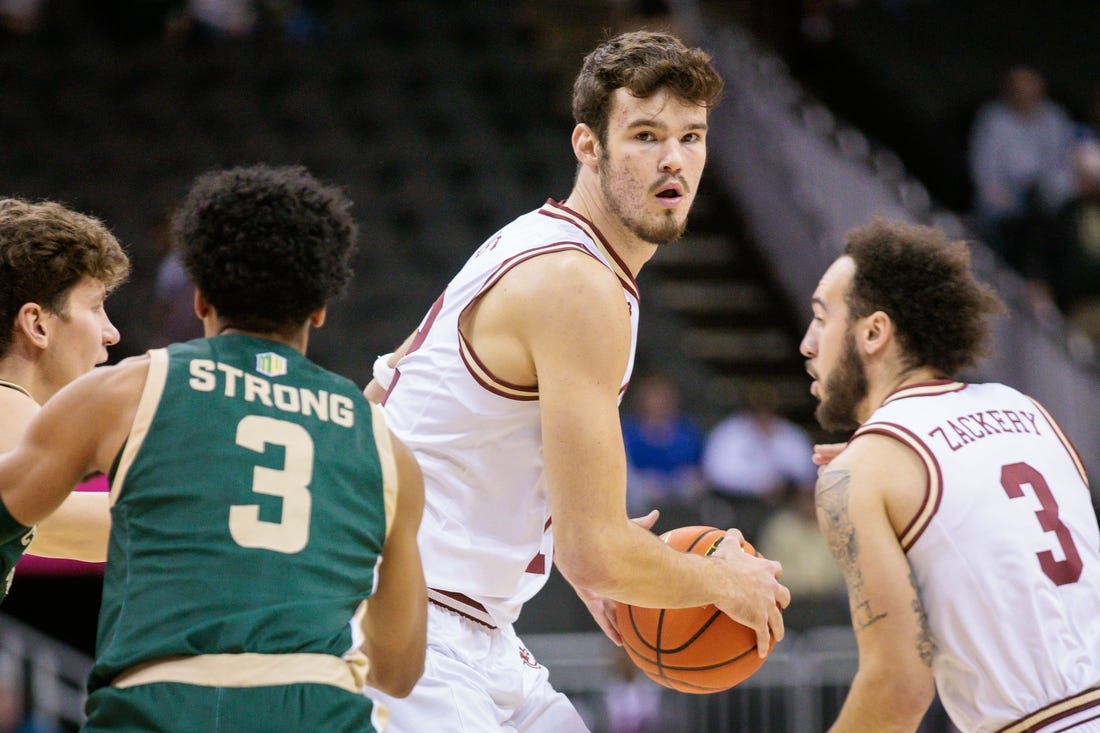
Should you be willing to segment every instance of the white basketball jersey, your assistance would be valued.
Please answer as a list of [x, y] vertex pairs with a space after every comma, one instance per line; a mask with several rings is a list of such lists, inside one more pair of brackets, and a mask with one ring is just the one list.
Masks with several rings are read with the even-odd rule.
[[[546, 583], [553, 555], [552, 525], [542, 451], [538, 389], [511, 385], [496, 378], [483, 365], [459, 331], [459, 316], [514, 266], [537, 256], [564, 251], [582, 251], [604, 263], [621, 281], [632, 330], [630, 365], [634, 358], [638, 319], [638, 295], [635, 281], [595, 227], [580, 215], [552, 201], [517, 219], [485, 241], [448, 285], [420, 326], [406, 355], [399, 361], [384, 407], [389, 428], [413, 451], [424, 473], [426, 505], [418, 538], [431, 599], [492, 626], [514, 622], [522, 605]], [[632, 369], [629, 365], [622, 381], [624, 390]]]
[[914, 575], [935, 646], [933, 671], [940, 698], [953, 721], [962, 731], [982, 733], [994, 731], [1087, 730], [1079, 725], [1100, 727], [1100, 535], [1084, 470], [1077, 452], [1045, 409], [1027, 396], [1001, 384], [966, 384], [944, 381], [911, 386], [894, 393], [855, 434], [878, 433], [894, 437], [916, 451], [928, 469], [929, 483], [923, 508], [900, 538]]

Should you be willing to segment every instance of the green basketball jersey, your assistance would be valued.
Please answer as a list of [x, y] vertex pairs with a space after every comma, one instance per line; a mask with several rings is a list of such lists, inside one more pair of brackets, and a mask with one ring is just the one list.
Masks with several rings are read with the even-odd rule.
[[6, 507], [0, 501], [0, 601], [5, 597], [10, 589], [16, 565], [22, 557], [34, 536], [35, 528], [29, 528], [16, 521], [7, 511]]
[[211, 654], [346, 654], [353, 646], [350, 621], [359, 604], [370, 595], [395, 500], [394, 463], [379, 411], [371, 407], [354, 383], [316, 365], [289, 346], [245, 335], [223, 335], [151, 351], [149, 374], [131, 431], [111, 473], [112, 527], [97, 640], [97, 657], [89, 683], [89, 692], [108, 684], [124, 671], [149, 660]]

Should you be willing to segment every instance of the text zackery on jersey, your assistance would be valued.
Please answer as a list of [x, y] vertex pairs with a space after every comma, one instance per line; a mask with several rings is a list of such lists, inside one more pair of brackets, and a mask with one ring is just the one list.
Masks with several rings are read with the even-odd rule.
[[929, 432], [929, 437], [939, 436], [953, 452], [980, 439], [1001, 434], [1026, 434], [1041, 435], [1035, 414], [1031, 412], [1005, 409], [1001, 410], [993, 409], [961, 416], [946, 421]]

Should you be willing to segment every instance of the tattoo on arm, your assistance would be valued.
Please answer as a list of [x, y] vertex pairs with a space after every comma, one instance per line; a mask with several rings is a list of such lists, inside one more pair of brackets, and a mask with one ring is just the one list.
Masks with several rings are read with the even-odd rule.
[[854, 627], [856, 631], [866, 628], [885, 617], [885, 613], [875, 612], [864, 592], [862, 575], [858, 565], [859, 548], [854, 527], [849, 516], [848, 503], [848, 494], [850, 486], [850, 473], [845, 470], [831, 470], [825, 472], [817, 481], [816, 502], [819, 512], [821, 527], [829, 548], [844, 576], [847, 583]]
[[917, 651], [921, 660], [927, 666], [931, 668], [935, 646], [924, 610], [919, 595], [919, 590], [915, 576], [910, 571], [909, 580], [916, 597], [912, 605], [917, 618], [918, 626], [918, 634], [916, 640]]

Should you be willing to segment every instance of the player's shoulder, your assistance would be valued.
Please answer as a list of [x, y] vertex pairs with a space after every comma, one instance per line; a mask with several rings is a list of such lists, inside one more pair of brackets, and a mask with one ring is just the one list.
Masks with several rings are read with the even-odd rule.
[[0, 453], [14, 448], [19, 443], [29, 423], [40, 408], [36, 402], [26, 394], [12, 389], [0, 388], [0, 447]]
[[597, 293], [603, 290], [614, 293], [621, 298], [622, 287], [612, 270], [585, 248], [565, 248], [545, 252], [517, 264], [503, 277], [527, 289], [549, 294], [558, 293], [580, 293], [594, 289]]
[[68, 391], [88, 393], [111, 399], [117, 398], [123, 394], [139, 390], [144, 383], [150, 367], [151, 356], [148, 353], [125, 358], [116, 364], [96, 368], [78, 378], [63, 389]]
[[879, 484], [886, 479], [903, 479], [910, 474], [916, 479], [923, 479], [924, 468], [920, 458], [912, 446], [892, 435], [874, 432], [867, 432], [855, 436], [838, 456], [829, 465], [829, 469], [844, 469], [863, 480]]
[[626, 329], [629, 319], [629, 311], [624, 301], [622, 287], [615, 274], [598, 260], [582, 252], [562, 251], [533, 258], [516, 266], [492, 289], [497, 305], [509, 311], [513, 320], [533, 325], [545, 334], [556, 332], [578, 334], [582, 330], [598, 332], [619, 323]]
[[600, 235], [593, 225], [581, 215], [556, 202], [548, 202], [544, 206], [517, 217], [492, 235], [482, 245], [478, 252], [496, 251], [505, 257], [519, 256], [571, 249], [588, 252], [592, 255], [601, 248], [597, 240]]
[[[125, 368], [140, 364], [148, 365], [150, 358], [150, 354], [147, 352], [142, 354], [127, 357], [118, 362], [115, 366]], [[109, 367], [102, 367], [103, 370]]]

